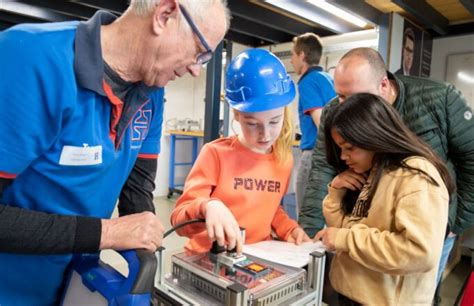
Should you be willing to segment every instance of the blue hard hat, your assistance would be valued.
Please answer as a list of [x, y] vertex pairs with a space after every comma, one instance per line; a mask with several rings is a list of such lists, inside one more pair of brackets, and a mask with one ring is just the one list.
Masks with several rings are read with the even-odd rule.
[[281, 61], [273, 54], [267, 50], [259, 49], [250, 49], [241, 53], [231, 61], [226, 71], [225, 95], [226, 99], [232, 108], [244, 112], [258, 112], [270, 110], [288, 105], [295, 97], [295, 86]]

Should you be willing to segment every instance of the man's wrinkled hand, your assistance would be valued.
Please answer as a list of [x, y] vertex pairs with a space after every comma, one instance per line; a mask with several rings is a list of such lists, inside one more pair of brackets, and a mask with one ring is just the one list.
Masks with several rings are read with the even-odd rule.
[[112, 249], [116, 250], [139, 249], [144, 249], [151, 252], [155, 252], [157, 248], [161, 246], [163, 237], [164, 227], [154, 214], [150, 212], [143, 212], [106, 220], [108, 219], [102, 219], [102, 232], [100, 245], [100, 249]]

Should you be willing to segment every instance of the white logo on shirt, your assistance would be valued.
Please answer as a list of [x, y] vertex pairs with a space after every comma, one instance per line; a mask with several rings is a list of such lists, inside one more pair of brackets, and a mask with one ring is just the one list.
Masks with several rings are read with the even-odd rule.
[[467, 120], [471, 120], [472, 116], [472, 112], [470, 111], [466, 111], [464, 114], [464, 118]]
[[64, 146], [60, 156], [59, 164], [62, 165], [75, 166], [96, 165], [102, 163], [102, 146], [90, 146], [85, 142], [82, 147], [70, 146]]

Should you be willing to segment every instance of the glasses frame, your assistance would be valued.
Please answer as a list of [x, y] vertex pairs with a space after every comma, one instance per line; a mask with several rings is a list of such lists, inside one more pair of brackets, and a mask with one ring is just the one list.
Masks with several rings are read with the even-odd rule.
[[205, 47], [206, 51], [202, 52], [199, 53], [196, 58], [196, 64], [203, 65], [207, 64], [212, 58], [213, 54], [213, 53], [207, 42], [202, 34], [192, 19], [190, 15], [186, 9], [180, 4], [179, 3], [179, 7], [184, 17], [194, 33], [199, 39], [202, 45]]

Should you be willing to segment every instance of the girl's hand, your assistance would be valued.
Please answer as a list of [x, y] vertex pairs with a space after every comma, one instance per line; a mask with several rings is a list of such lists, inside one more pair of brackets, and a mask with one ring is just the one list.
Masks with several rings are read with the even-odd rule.
[[365, 183], [367, 179], [367, 175], [366, 174], [362, 174], [356, 173], [350, 169], [347, 169], [335, 177], [332, 181], [330, 185], [332, 188], [339, 189], [345, 188], [348, 189], [355, 191], [356, 190], [360, 190]]
[[331, 227], [327, 227], [318, 232], [313, 239], [315, 242], [321, 240], [326, 247], [327, 252], [328, 251], [335, 251], [335, 245], [337, 233], [339, 230], [339, 228]]
[[287, 240], [289, 242], [295, 243], [297, 245], [301, 244], [303, 242], [310, 242], [312, 241], [302, 228], [298, 227], [292, 231]]
[[243, 240], [238, 223], [232, 213], [225, 204], [218, 200], [212, 200], [206, 203], [206, 215], [205, 217], [208, 236], [211, 241], [217, 240], [217, 242], [220, 246], [224, 246], [227, 240], [227, 249], [230, 250], [236, 248], [238, 254], [242, 253]]

